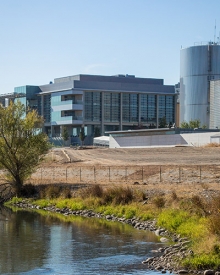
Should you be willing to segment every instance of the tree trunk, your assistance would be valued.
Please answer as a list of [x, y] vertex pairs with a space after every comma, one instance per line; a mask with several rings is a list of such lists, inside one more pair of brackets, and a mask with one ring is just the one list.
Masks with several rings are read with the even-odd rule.
[[14, 178], [14, 185], [15, 191], [17, 196], [20, 196], [21, 194], [21, 190], [23, 185], [23, 181], [20, 177], [20, 175], [15, 175]]

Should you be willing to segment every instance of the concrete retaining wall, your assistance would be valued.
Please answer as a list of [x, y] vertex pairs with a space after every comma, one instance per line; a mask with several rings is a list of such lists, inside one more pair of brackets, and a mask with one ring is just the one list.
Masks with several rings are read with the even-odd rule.
[[122, 136], [117, 136], [119, 137], [114, 136], [110, 136], [109, 143], [109, 147], [111, 148], [130, 147], [155, 147], [162, 146], [160, 147], [169, 146], [181, 145], [192, 146], [197, 146], [197, 147], [205, 145], [211, 142], [211, 136], [215, 135], [217, 133], [215, 132], [210, 132], [206, 133], [200, 133], [178, 134], [161, 135], [143, 136], [126, 136], [128, 137]]

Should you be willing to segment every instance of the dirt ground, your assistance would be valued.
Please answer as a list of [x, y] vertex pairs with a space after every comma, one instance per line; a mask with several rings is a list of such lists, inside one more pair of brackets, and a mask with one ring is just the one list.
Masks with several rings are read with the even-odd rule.
[[100, 184], [105, 186], [122, 185], [141, 189], [145, 192], [154, 193], [170, 193], [174, 191], [180, 196], [188, 196], [198, 194], [206, 196], [220, 192], [220, 147], [210, 147], [206, 148], [198, 147], [180, 147], [146, 148], [123, 148], [119, 149], [99, 148], [94, 147], [81, 149], [69, 148], [55, 148], [46, 156], [45, 160], [34, 175], [31, 177], [30, 182], [38, 184], [56, 183], [81, 185], [86, 186], [90, 184]]
[[[71, 159], [71, 162], [75, 165], [93, 165], [140, 165], [138, 166], [147, 165], [171, 165], [175, 164], [180, 165], [207, 165], [209, 164], [220, 165], [220, 147], [210, 147], [206, 148], [198, 147], [186, 147], [181, 147], [145, 148], [125, 148], [117, 149], [101, 148], [91, 149], [77, 150], [70, 148], [65, 148], [65, 150]], [[59, 149], [53, 149], [55, 153], [59, 152]]]

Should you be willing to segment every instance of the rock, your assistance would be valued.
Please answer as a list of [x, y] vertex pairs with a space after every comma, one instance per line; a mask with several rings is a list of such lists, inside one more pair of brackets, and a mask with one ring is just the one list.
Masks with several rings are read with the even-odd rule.
[[169, 242], [169, 240], [167, 238], [163, 237], [159, 239], [161, 240], [159, 241], [164, 242]]
[[160, 251], [158, 250], [151, 250], [151, 253], [158, 253]]
[[156, 235], [158, 236], [162, 235], [160, 234], [164, 232], [167, 230], [163, 229], [157, 229], [155, 232]]
[[216, 275], [220, 275], [220, 271], [216, 271], [215, 274]]
[[163, 268], [160, 264], [159, 266], [156, 266], [155, 270], [163, 270]]
[[180, 270], [176, 272], [179, 274], [188, 274], [188, 271], [186, 270]]
[[166, 273], [166, 270], [162, 270], [161, 273], [164, 274]]
[[204, 273], [204, 275], [214, 275], [216, 273], [212, 270], [205, 270]]
[[149, 258], [144, 261], [141, 262], [144, 264], [149, 263], [153, 261], [154, 257], [150, 257], [152, 258]]

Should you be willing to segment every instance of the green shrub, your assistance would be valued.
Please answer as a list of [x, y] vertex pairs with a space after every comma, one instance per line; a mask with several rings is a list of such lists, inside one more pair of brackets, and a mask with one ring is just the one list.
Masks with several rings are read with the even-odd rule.
[[[10, 203], [15, 204], [21, 202], [22, 202], [22, 198], [14, 197], [13, 197], [9, 203], [12, 204]], [[6, 204], [8, 204], [7, 202]]]
[[186, 268], [191, 269], [219, 269], [220, 265], [220, 259], [219, 255], [201, 254], [200, 255], [196, 255], [192, 257], [188, 258], [185, 259], [182, 263]]
[[184, 211], [176, 209], [169, 209], [167, 210], [163, 210], [162, 213], [159, 214], [158, 219], [157, 221], [159, 226], [164, 227], [173, 232], [174, 231], [176, 231], [179, 226], [183, 223], [187, 221], [187, 220], [190, 216], [190, 214]]
[[195, 241], [201, 238], [204, 238], [207, 234], [208, 236], [207, 220], [204, 218], [200, 218], [195, 216], [191, 216], [191, 217], [181, 224], [180, 225], [177, 229], [177, 233], [181, 234], [182, 236], [186, 236], [190, 238]]
[[50, 203], [52, 202], [46, 199], [40, 199], [35, 201], [32, 203], [41, 207], [39, 208], [44, 208], [50, 206], [51, 206], [52, 203]]
[[129, 208], [125, 210], [125, 212], [124, 216], [126, 219], [130, 219], [134, 217], [135, 215], [136, 217], [137, 210], [136, 212], [137, 209], [133, 207], [129, 207]]

